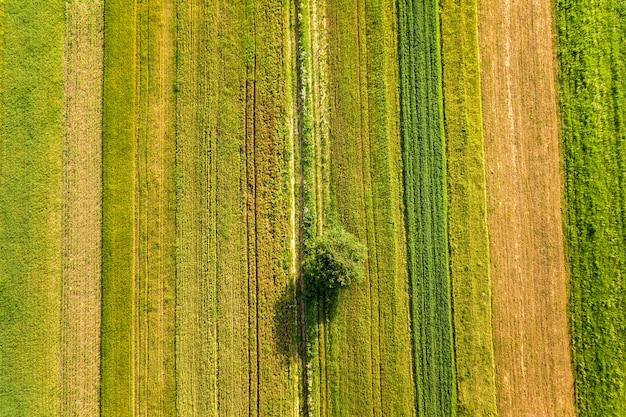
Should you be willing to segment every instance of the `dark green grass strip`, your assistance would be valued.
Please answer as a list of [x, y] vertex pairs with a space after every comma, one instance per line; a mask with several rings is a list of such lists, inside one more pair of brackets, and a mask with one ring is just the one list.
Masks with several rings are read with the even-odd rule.
[[64, 24], [64, 2], [60, 0], [0, 0], [0, 416], [57, 416], [60, 411], [60, 343], [61, 249], [61, 186]]
[[497, 416], [497, 409], [494, 352], [492, 328], [491, 289], [489, 245], [486, 213], [487, 209], [484, 146], [483, 134], [478, 41], [477, 0], [441, 0], [442, 48], [444, 107], [447, 150], [447, 168], [448, 178], [450, 259], [454, 309], [455, 351], [458, 396], [457, 411], [459, 416]]
[[399, 4], [399, 42], [401, 129], [403, 152], [409, 274], [412, 287], [412, 306], [416, 397], [418, 415], [431, 417], [455, 415], [456, 392], [452, 330], [450, 281], [448, 269], [448, 243], [447, 234], [445, 149], [443, 136], [440, 41], [437, 1], [422, 0], [413, 1], [401, 0]]
[[134, 285], [134, 145], [135, 45], [135, 1], [111, 0], [105, 3], [104, 99], [103, 108], [103, 207], [102, 290], [103, 294], [102, 321], [102, 362], [101, 407], [102, 415], [120, 417], [133, 415], [133, 388]]
[[626, 416], [626, 363], [623, 356], [626, 351], [626, 240], [625, 228], [626, 210], [626, 7], [623, 1], [611, 0], [603, 1], [561, 0], [556, 3], [560, 68], [561, 102], [568, 211], [569, 256], [571, 264], [571, 321], [573, 337], [573, 355], [576, 378], [575, 386], [578, 410], [580, 417], [603, 416]]

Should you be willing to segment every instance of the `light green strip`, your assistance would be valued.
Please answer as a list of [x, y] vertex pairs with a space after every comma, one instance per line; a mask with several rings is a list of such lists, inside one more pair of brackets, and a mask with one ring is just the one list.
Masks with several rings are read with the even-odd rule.
[[101, 410], [103, 417], [121, 417], [133, 415], [133, 403], [134, 389], [133, 385], [134, 289], [134, 151], [135, 39], [135, 1], [110, 0], [105, 2], [105, 22], [103, 140], [103, 240], [102, 279], [103, 297], [102, 320], [102, 361]]
[[447, 147], [450, 259], [453, 294], [458, 400], [457, 407], [459, 416], [497, 416], [496, 387], [492, 323], [489, 241], [486, 216], [486, 187], [478, 41], [477, 0], [443, 0], [441, 4], [442, 50], [445, 124]]
[[581, 417], [626, 416], [626, 363], [623, 356], [626, 348], [626, 180], [626, 8], [622, 0], [597, 1], [561, 0], [556, 3], [560, 67], [562, 127], [566, 176], [566, 193], [568, 204], [568, 229], [571, 282], [570, 307], [573, 338], [573, 356], [576, 379], [575, 384], [578, 412]]
[[0, 77], [0, 416], [58, 416], [60, 409], [60, 364], [61, 228], [61, 152], [62, 134], [64, 23], [64, 2], [60, 0], [7, 0], [0, 3], [0, 66], [2, 70]]

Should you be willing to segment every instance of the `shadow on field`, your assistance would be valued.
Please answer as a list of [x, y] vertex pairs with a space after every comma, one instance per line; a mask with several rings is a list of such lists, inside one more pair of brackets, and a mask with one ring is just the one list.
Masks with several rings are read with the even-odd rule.
[[[304, 277], [304, 294], [301, 289], [303, 277], [285, 287], [275, 305], [274, 312], [274, 339], [277, 351], [289, 362], [295, 359], [302, 360], [307, 345], [315, 344], [318, 337], [318, 324], [324, 321], [332, 321], [337, 310], [338, 290], [322, 294], [316, 290], [314, 286]], [[306, 332], [302, 332], [304, 326]]]

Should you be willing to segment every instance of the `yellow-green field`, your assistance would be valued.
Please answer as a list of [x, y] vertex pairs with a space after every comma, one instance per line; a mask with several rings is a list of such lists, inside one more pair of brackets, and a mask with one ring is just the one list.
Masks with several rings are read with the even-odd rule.
[[[512, 416], [623, 416], [624, 369], [624, 229], [623, 144], [626, 12], [619, 1], [425, 0], [0, 0], [0, 416], [194, 416], [417, 417]], [[325, 290], [315, 261], [320, 237], [345, 236], [344, 228], [368, 249], [361, 280], [346, 289]], [[340, 267], [354, 249], [344, 241], [337, 250]]]

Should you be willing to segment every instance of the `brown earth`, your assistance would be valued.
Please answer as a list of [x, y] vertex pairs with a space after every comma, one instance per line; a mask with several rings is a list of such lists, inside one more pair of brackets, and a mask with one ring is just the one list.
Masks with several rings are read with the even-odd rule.
[[65, 62], [65, 86], [63, 160], [63, 230], [62, 236], [63, 268], [61, 330], [61, 416], [99, 415], [100, 364], [101, 280], [100, 255], [101, 235], [102, 105], [103, 5], [102, 1], [84, 2], [67, 2], [67, 18]]
[[550, 0], [484, 0], [480, 2], [479, 15], [488, 199], [488, 216], [492, 265], [495, 354], [500, 416], [507, 417], [574, 416], [573, 376], [570, 353], [570, 338], [567, 316], [567, 281], [562, 223], [562, 195], [563, 183], [560, 162], [556, 92], [554, 38]]

